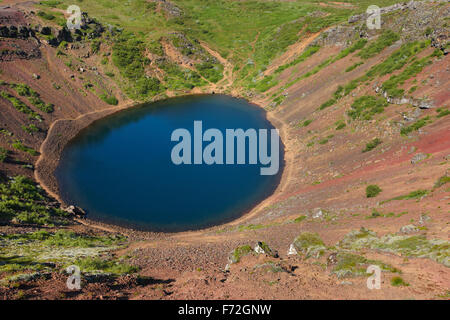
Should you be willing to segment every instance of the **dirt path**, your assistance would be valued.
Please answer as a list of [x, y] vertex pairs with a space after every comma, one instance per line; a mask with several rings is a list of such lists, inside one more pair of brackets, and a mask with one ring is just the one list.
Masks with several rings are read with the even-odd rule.
[[315, 33], [314, 33], [288, 47], [288, 49], [279, 57], [274, 60], [264, 73], [265, 76], [272, 74], [277, 68], [283, 65], [292, 61], [304, 51], [306, 47], [312, 43], [321, 33], [329, 29], [328, 28]]
[[[205, 50], [219, 61], [224, 67], [224, 73], [223, 71], [224, 78], [217, 83], [215, 84], [211, 84], [212, 88], [210, 88], [214, 91], [223, 91], [229, 88], [233, 83], [233, 66], [227, 59], [223, 58], [220, 54], [209, 47], [206, 43], [202, 42], [200, 42], [200, 44]], [[219, 87], [221, 87], [221, 90], [218, 90]]]

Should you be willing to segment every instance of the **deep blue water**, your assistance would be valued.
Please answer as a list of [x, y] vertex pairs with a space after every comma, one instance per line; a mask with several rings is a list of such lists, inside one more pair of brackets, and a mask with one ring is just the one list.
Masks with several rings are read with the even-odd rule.
[[90, 219], [147, 230], [168, 232], [198, 229], [230, 221], [240, 216], [272, 193], [279, 182], [283, 165], [283, 147], [280, 140], [280, 170], [276, 176], [260, 176], [261, 165], [174, 165], [171, 160], [171, 151], [176, 142], [171, 142], [171, 133], [178, 128], [187, 128], [193, 134], [193, 120], [202, 120], [204, 131], [210, 128], [220, 129], [225, 134], [225, 129], [273, 129], [272, 125], [266, 120], [264, 110], [243, 100], [221, 95], [176, 98], [136, 107], [98, 121], [80, 133], [64, 150], [60, 164], [55, 173], [58, 181], [61, 195], [65, 203], [78, 205], [86, 210]]

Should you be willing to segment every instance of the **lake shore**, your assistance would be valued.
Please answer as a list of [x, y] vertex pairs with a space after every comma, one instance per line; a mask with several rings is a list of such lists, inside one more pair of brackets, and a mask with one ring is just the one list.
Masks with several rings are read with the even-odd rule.
[[[67, 206], [72, 204], [67, 203], [62, 199], [55, 173], [60, 161], [64, 149], [82, 130], [86, 129], [97, 121], [101, 120], [123, 111], [142, 105], [142, 103], [132, 101], [128, 101], [113, 107], [84, 114], [74, 119], [58, 119], [51, 124], [46, 138], [40, 147], [40, 155], [35, 165], [36, 169], [34, 175], [36, 180], [43, 188], [46, 192], [60, 202], [62, 206]], [[245, 212], [238, 218], [226, 223], [206, 228], [193, 231], [182, 231], [177, 233], [192, 233], [196, 234], [216, 228], [240, 224], [256, 216], [260, 210], [274, 203], [278, 197], [286, 187], [289, 181], [289, 175], [292, 174], [292, 157], [289, 151], [287, 135], [287, 127], [282, 120], [277, 117], [271, 112], [265, 112], [265, 117], [279, 132], [282, 145], [284, 148], [284, 160], [283, 171], [278, 185], [272, 194], [255, 205], [252, 209]], [[132, 228], [93, 220], [88, 217], [82, 220], [78, 219], [78, 222], [98, 229], [118, 232], [129, 235], [137, 233], [146, 237], [151, 234], [166, 234], [162, 232], [139, 231]], [[213, 91], [216, 94], [222, 94], [245, 100], [249, 103], [263, 109], [266, 104], [263, 100], [249, 100], [234, 92], [232, 94]], [[182, 97], [202, 95], [208, 95], [211, 93], [201, 93], [194, 92], [176, 97]], [[151, 102], [157, 102], [166, 99], [159, 99]]]

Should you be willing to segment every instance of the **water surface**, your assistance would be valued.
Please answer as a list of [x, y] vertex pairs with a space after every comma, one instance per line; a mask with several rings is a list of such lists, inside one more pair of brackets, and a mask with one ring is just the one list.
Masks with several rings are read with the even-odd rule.
[[153, 231], [182, 231], [202, 228], [230, 221], [240, 216], [272, 193], [278, 184], [282, 170], [283, 148], [280, 142], [280, 170], [276, 176], [260, 176], [261, 165], [174, 165], [171, 160], [171, 151], [176, 142], [171, 142], [171, 133], [178, 128], [187, 128], [193, 136], [193, 122], [200, 119], [203, 123], [203, 132], [209, 128], [216, 128], [221, 130], [238, 128], [273, 129], [272, 125], [267, 121], [263, 110], [243, 100], [221, 95], [176, 98], [132, 108], [96, 122], [82, 132], [65, 148], [56, 173], [61, 196], [66, 203], [79, 206], [86, 210], [90, 219]]

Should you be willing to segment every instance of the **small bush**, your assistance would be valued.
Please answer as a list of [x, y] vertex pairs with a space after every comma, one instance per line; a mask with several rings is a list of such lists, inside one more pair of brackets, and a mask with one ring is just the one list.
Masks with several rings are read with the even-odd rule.
[[409, 286], [409, 284], [405, 282], [402, 278], [397, 276], [398, 277], [393, 277], [391, 280], [391, 285], [394, 286]]
[[105, 94], [102, 94], [101, 96], [100, 94], [100, 98], [105, 102], [110, 105], [118, 105], [118, 101], [116, 97], [113, 96], [109, 96]]
[[382, 190], [379, 186], [375, 185], [368, 185], [366, 189], [366, 197], [369, 198], [376, 197]]
[[364, 153], [372, 150], [382, 143], [382, 142], [379, 138], [375, 138], [370, 142], [366, 144], [366, 148], [362, 151]]

